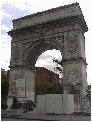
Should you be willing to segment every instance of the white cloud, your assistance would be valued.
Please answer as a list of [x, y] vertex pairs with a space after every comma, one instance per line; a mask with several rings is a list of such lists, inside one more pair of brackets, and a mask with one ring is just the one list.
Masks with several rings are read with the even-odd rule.
[[6, 44], [11, 42], [11, 37], [7, 34], [3, 35], [1, 37], [1, 47], [5, 46], [3, 45]]
[[4, 25], [2, 25], [1, 27], [1, 31], [2, 30], [8, 31], [11, 30], [8, 26]]
[[35, 66], [40, 67], [41, 66], [42, 67], [48, 65], [54, 65], [52, 63], [48, 62], [45, 60], [40, 59], [38, 60], [37, 61], [35, 65]]
[[50, 63], [54, 62], [52, 60], [52, 58], [49, 58], [45, 60], [47, 61], [46, 62]]
[[4, 16], [10, 18], [12, 18], [11, 14], [4, 12], [4, 10], [1, 10], [1, 18], [2, 20]]
[[9, 70], [9, 67], [7, 66], [10, 66], [10, 62], [11, 50], [11, 45], [10, 40], [11, 40], [9, 36], [6, 34], [2, 36], [1, 37], [1, 42], [2, 40], [1, 47], [1, 67], [5, 69], [5, 70]]
[[13, 25], [12, 23], [10, 27], [13, 29]]
[[[33, 12], [34, 14], [34, 9], [31, 3], [33, 2], [31, 1], [30, 1], [26, 0], [28, 1], [24, 0], [20, 1], [16, 0], [17, 1], [13, 0], [12, 1], [8, 0], [7, 1], [5, 0], [6, 1], [3, 0], [1, 3], [2, 7], [3, 5], [7, 5], [14, 9], [18, 9], [20, 11], [28, 11], [30, 13], [31, 12], [32, 13]], [[36, 4], [36, 3], [35, 2], [35, 4]]]
[[10, 62], [11, 52], [11, 44], [9, 42], [8, 44], [4, 44], [1, 49], [1, 67], [5, 69], [5, 70], [9, 70], [9, 67], [7, 66], [10, 66]]
[[50, 67], [50, 69], [53, 65], [53, 57], [56, 59], [60, 60], [61, 58], [62, 60], [61, 53], [59, 50], [54, 50], [56, 49], [52, 50], [48, 50], [41, 54], [38, 59], [35, 65], [35, 66], [40, 67], [41, 65], [41, 67], [45, 66], [46, 67]]
[[51, 1], [45, 0], [41, 1], [37, 0], [39, 1], [35, 0], [37, 1], [33, 0], [35, 1], [31, 0], [27, 2], [29, 3], [27, 4], [31, 4], [34, 8], [35, 11], [38, 12], [44, 11], [50, 9], [57, 7], [58, 7], [63, 4], [63, 2], [59, 0], [60, 1], [55, 0], [57, 1], [53, 1], [49, 0]]
[[3, 60], [7, 63], [9, 63], [11, 62], [7, 60]]
[[62, 58], [61, 52], [58, 50], [52, 49], [54, 50], [49, 50], [45, 51], [45, 55], [48, 54], [46, 55], [51, 55], [52, 59], [54, 57], [56, 59], [61, 60]]

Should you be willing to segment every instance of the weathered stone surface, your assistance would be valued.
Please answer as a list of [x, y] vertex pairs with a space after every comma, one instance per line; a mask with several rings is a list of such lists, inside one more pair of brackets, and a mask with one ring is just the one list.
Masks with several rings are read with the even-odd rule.
[[[12, 82], [13, 76], [15, 81], [18, 79], [26, 79], [26, 94], [25, 99], [21, 94], [21, 99], [19, 96], [18, 99], [21, 100], [27, 99], [29, 100], [33, 100], [34, 102], [35, 94], [35, 73], [34, 75], [35, 69], [35, 65], [36, 61], [41, 54], [45, 51], [47, 50], [54, 49], [60, 50], [63, 58], [62, 62], [63, 70], [63, 84], [66, 85], [69, 83], [69, 77], [71, 72], [73, 72], [75, 76], [79, 81], [81, 84], [82, 82], [81, 92], [85, 93], [86, 85], [87, 87], [86, 76], [86, 69], [85, 50], [85, 41], [84, 34], [88, 29], [82, 14], [80, 7], [78, 3], [76, 3], [70, 5], [53, 9], [43, 12], [32, 15], [27, 16], [13, 21], [13, 30], [8, 33], [12, 38], [12, 43], [11, 47], [12, 47], [11, 54], [11, 58], [10, 85]], [[16, 94], [11, 94], [11, 87], [9, 90], [9, 96], [13, 96]]]
[[20, 46], [13, 46], [13, 54], [12, 59], [12, 63], [19, 63], [20, 61]]
[[22, 18], [14, 20], [13, 22], [13, 26], [14, 26], [13, 30], [19, 29], [24, 27], [24, 28], [28, 26], [36, 25], [44, 23], [51, 21], [53, 21], [58, 20], [62, 18], [63, 19], [68, 17], [68, 18], [72, 16], [75, 16], [82, 15], [82, 13], [78, 3], [70, 5], [63, 7], [59, 7], [55, 9], [53, 9], [46, 11], [42, 12], [32, 15], [26, 16]]

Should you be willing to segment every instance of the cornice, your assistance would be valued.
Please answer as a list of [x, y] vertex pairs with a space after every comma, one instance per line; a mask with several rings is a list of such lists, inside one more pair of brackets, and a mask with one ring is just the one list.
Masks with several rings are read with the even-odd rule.
[[75, 6], [79, 6], [79, 2], [78, 4], [77, 2], [72, 4], [61, 6], [54, 8], [43, 11], [39, 12], [29, 15], [19, 18], [12, 20], [12, 22], [16, 21], [27, 18], [31, 17], [29, 18], [34, 17], [35, 17], [40, 15], [53, 12], [57, 11], [61, 9], [64, 9]]
[[[28, 26], [20, 28], [16, 30], [12, 30], [8, 32], [8, 35], [13, 36], [11, 35], [15, 34], [19, 33], [18, 34], [20, 33], [24, 33], [29, 30], [31, 30], [32, 33], [34, 30], [39, 30], [39, 33], [41, 29], [46, 28], [48, 29], [49, 28], [53, 26], [57, 27], [57, 26], [61, 27], [61, 25], [63, 29], [64, 26], [71, 26], [69, 25], [74, 26], [76, 24], [80, 24], [81, 26], [83, 22], [81, 21], [84, 21], [80, 19], [83, 17], [79, 16], [72, 16], [74, 17], [70, 17], [62, 19], [61, 19], [54, 21], [48, 22], [41, 24]], [[89, 29], [85, 27], [85, 22], [83, 27], [84, 31], [84, 32], [88, 30]], [[81, 22], [76, 23], [76, 21], [80, 20], [79, 21]], [[70, 31], [68, 29], [65, 31]]]
[[80, 16], [81, 22], [82, 20], [82, 25], [83, 25], [85, 29], [85, 33], [88, 29], [85, 21], [80, 7], [78, 3], [73, 3], [73, 4], [62, 6], [55, 8], [40, 12], [30, 15], [25, 16], [17, 19], [13, 20], [13, 30], [16, 30], [28, 27], [37, 25], [41, 25], [48, 22], [51, 22], [64, 19], [65, 18], [67, 18], [68, 20], [69, 17]]
[[61, 63], [62, 63], [62, 65], [67, 62], [74, 61], [76, 61], [81, 60], [84, 64], [86, 67], [88, 65], [86, 61], [83, 57], [79, 57], [75, 58], [63, 59]]

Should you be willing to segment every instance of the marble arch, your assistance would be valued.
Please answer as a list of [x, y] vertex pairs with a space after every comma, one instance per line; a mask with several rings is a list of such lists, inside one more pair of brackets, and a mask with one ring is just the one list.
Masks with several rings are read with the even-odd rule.
[[12, 37], [11, 50], [11, 58], [10, 75], [10, 79], [8, 99], [8, 103], [9, 105], [12, 100], [12, 98], [16, 95], [12, 93], [11, 92], [11, 84], [18, 79], [26, 79], [26, 95], [22, 94], [23, 88], [20, 90], [17, 89], [17, 93], [16, 97], [20, 100], [24, 100], [25, 99], [34, 101], [34, 97], [35, 89], [34, 80], [35, 74], [34, 76], [35, 63], [39, 55], [45, 51], [49, 49], [57, 49], [61, 51], [62, 53], [63, 61], [62, 59], [63, 69], [63, 84], [66, 85], [68, 84], [70, 74], [71, 74], [72, 71], [82, 85], [81, 90], [81, 92], [85, 93], [85, 89], [87, 85], [86, 76], [86, 68], [87, 64], [85, 58], [85, 40], [84, 33], [88, 31], [88, 29], [85, 21], [80, 7], [78, 3], [74, 3], [69, 5], [56, 8], [30, 15], [20, 18], [13, 20], [13, 29], [7, 33]]

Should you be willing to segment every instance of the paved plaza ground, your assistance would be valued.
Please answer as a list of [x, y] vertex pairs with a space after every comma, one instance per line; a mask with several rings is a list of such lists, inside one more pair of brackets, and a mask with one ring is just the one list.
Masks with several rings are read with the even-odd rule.
[[24, 113], [20, 116], [13, 116], [5, 115], [7, 116], [2, 116], [1, 121], [91, 121], [91, 116], [87, 115], [75, 115], [77, 114], [69, 115], [51, 115], [37, 114]]

